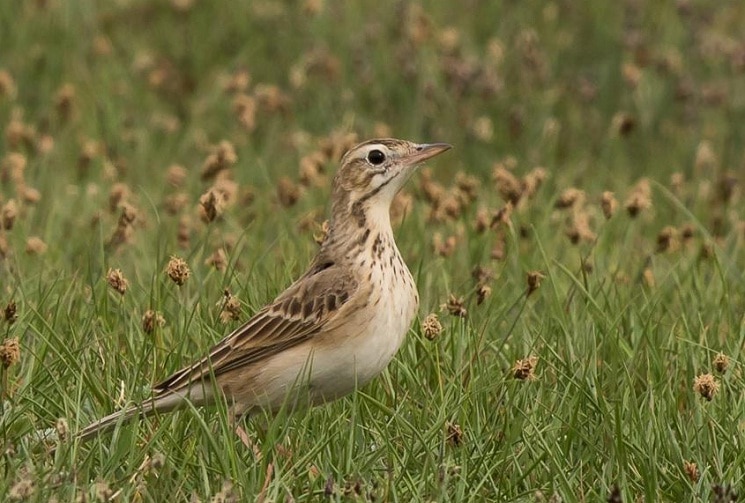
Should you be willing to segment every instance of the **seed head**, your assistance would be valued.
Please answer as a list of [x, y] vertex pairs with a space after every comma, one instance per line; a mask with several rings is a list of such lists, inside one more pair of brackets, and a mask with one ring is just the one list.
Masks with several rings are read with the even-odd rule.
[[113, 494], [112, 490], [107, 482], [100, 480], [94, 484], [94, 492], [95, 498], [97, 502], [106, 502], [110, 501]]
[[320, 245], [324, 242], [327, 236], [330, 229], [328, 220], [324, 220], [319, 226], [319, 231], [313, 234], [313, 238], [316, 243]]
[[121, 270], [117, 269], [109, 268], [106, 276], [106, 280], [110, 287], [123, 296], [126, 291], [127, 291], [129, 284], [128, 280], [124, 276]]
[[518, 359], [513, 366], [512, 370], [512, 374], [515, 379], [522, 380], [532, 380], [536, 379], [534, 372], [535, 367], [538, 361], [538, 357], [534, 356], [530, 356], [525, 359]]
[[223, 271], [226, 269], [228, 262], [228, 258], [226, 253], [224, 249], [221, 247], [215, 250], [205, 261], [205, 265], [214, 267], [219, 271]]
[[131, 191], [127, 185], [123, 183], [115, 183], [111, 188], [109, 194], [109, 208], [112, 213], [116, 212], [119, 208], [121, 204], [129, 200], [131, 196]]
[[36, 236], [32, 236], [27, 239], [26, 244], [25, 250], [27, 254], [32, 255], [40, 255], [44, 254], [47, 250], [48, 246], [42, 239]]
[[584, 202], [585, 198], [585, 194], [582, 190], [575, 188], [571, 187], [563, 191], [555, 203], [555, 208], [560, 209], [568, 209], [573, 207], [576, 205], [580, 205]]
[[3, 205], [0, 217], [0, 225], [2, 229], [8, 230], [12, 229], [18, 216], [18, 205], [14, 199], [10, 199]]
[[186, 262], [181, 258], [172, 256], [169, 261], [166, 268], [166, 272], [170, 279], [179, 286], [182, 286], [190, 276], [191, 272]]
[[0, 345], [0, 362], [5, 369], [9, 368], [20, 360], [20, 347], [18, 338], [8, 338], [3, 341], [2, 345]]
[[684, 472], [690, 481], [693, 483], [697, 483], [700, 477], [700, 473], [696, 463], [692, 461], [687, 461], [687, 460], [683, 462], [683, 468]]
[[546, 169], [542, 167], [536, 167], [523, 177], [522, 183], [523, 195], [528, 198], [533, 198], [544, 182], [548, 175]]
[[233, 166], [238, 160], [234, 147], [230, 141], [223, 140], [215, 147], [213, 152], [207, 158], [202, 166], [201, 175], [201, 180], [208, 180], [213, 178], [220, 172]]
[[19, 479], [10, 489], [7, 496], [13, 501], [28, 501], [36, 491], [36, 487], [34, 481], [27, 474]]
[[422, 321], [422, 327], [423, 335], [429, 340], [433, 340], [438, 337], [442, 330], [442, 326], [436, 313], [431, 313]]
[[604, 191], [601, 197], [601, 207], [604, 215], [606, 219], [610, 219], [614, 214], [616, 210], [618, 204], [614, 196], [613, 192], [608, 191]]
[[476, 295], [477, 293], [477, 305], [481, 305], [486, 299], [488, 297], [491, 295], [492, 291], [491, 287], [485, 284], [481, 283], [477, 285]]
[[154, 332], [156, 328], [163, 327], [165, 324], [165, 320], [161, 313], [151, 309], [149, 309], [143, 314], [142, 321], [142, 328], [145, 333], [150, 334]]
[[698, 375], [694, 380], [693, 389], [708, 401], [711, 401], [719, 388], [719, 384], [711, 373]]
[[11, 300], [5, 307], [3, 311], [3, 317], [6, 322], [11, 325], [16, 321], [18, 316], [17, 311], [17, 306], [15, 301]]
[[493, 167], [492, 178], [500, 195], [504, 200], [516, 205], [522, 196], [523, 190], [522, 185], [512, 172], [507, 169], [504, 163], [499, 163]]
[[209, 224], [222, 215], [225, 205], [224, 197], [215, 190], [211, 188], [199, 198], [199, 214], [202, 221]]
[[220, 316], [220, 321], [224, 324], [237, 320], [241, 318], [241, 305], [239, 299], [235, 296], [227, 289], [224, 290], [223, 299], [218, 304], [222, 309]]
[[463, 318], [467, 317], [467, 310], [464, 305], [464, 301], [463, 297], [457, 297], [451, 293], [445, 306], [448, 311], [451, 315]]
[[730, 360], [728, 356], [721, 352], [719, 352], [715, 357], [713, 361], [714, 368], [718, 373], [723, 374], [728, 370]]
[[678, 246], [678, 235], [677, 228], [670, 226], [665, 226], [660, 232], [657, 237], [657, 252], [661, 253], [669, 251], [674, 251]]
[[446, 439], [449, 444], [455, 447], [461, 446], [464, 440], [464, 434], [460, 426], [456, 423], [448, 421], [446, 425], [447, 431], [447, 435]]
[[177, 164], [173, 164], [166, 170], [166, 182], [171, 186], [175, 188], [182, 188], [187, 178], [188, 174], [187, 170], [182, 166]]
[[61, 443], [67, 440], [69, 433], [69, 427], [66, 419], [61, 417], [57, 419], [55, 426], [56, 433], [58, 438]]
[[297, 184], [287, 177], [281, 177], [278, 182], [277, 187], [277, 194], [280, 204], [284, 207], [291, 207], [300, 199], [300, 189]]
[[648, 179], [642, 178], [632, 189], [627, 198], [625, 203], [625, 207], [630, 217], [635, 218], [642, 211], [651, 207], [652, 205], [650, 184]]
[[0, 69], [0, 100], [7, 98], [14, 98], [16, 93], [16, 87], [15, 82], [12, 76], [8, 71], [4, 69]]
[[527, 275], [527, 295], [529, 296], [539, 288], [542, 280], [546, 277], [542, 272], [538, 271], [530, 271]]

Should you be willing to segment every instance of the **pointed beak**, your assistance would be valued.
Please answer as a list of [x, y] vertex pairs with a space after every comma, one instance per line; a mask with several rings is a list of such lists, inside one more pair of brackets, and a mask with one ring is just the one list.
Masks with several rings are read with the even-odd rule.
[[427, 160], [452, 148], [451, 144], [443, 143], [434, 143], [430, 144], [421, 144], [417, 145], [416, 151], [406, 157], [407, 162], [412, 165], [421, 163]]

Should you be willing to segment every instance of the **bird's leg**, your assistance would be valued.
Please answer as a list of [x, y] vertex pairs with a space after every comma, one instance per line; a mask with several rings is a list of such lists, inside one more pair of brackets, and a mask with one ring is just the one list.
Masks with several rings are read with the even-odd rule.
[[260, 448], [249, 436], [241, 424], [243, 421], [243, 415], [231, 415], [230, 423], [234, 431], [244, 446], [252, 451], [257, 460], [262, 460], [262, 454]]

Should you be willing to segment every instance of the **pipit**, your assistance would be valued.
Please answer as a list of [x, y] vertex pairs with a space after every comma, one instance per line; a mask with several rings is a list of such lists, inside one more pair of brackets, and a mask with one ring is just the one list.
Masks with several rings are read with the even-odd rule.
[[419, 164], [451, 148], [445, 143], [420, 144], [394, 139], [375, 139], [357, 145], [345, 154], [333, 182], [332, 205], [328, 232], [307, 272], [243, 325], [214, 346], [207, 356], [180, 370], [153, 387], [152, 397], [137, 405], [116, 412], [89, 425], [78, 434], [83, 440], [112, 428], [122, 421], [135, 417], [170, 411], [189, 401], [197, 406], [214, 404], [221, 393], [230, 405], [232, 417], [236, 419], [258, 410], [275, 412], [286, 404], [314, 406], [342, 397], [368, 382], [384, 370], [401, 345], [418, 309], [419, 298], [414, 281], [395, 244], [389, 213], [392, 200]]

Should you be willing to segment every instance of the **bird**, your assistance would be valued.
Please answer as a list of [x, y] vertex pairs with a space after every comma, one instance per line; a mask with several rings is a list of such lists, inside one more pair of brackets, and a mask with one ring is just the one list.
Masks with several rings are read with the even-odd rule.
[[366, 140], [350, 149], [344, 155], [332, 182], [331, 211], [327, 233], [305, 273], [246, 322], [212, 347], [206, 356], [183, 368], [152, 387], [151, 397], [113, 413], [84, 427], [76, 436], [84, 441], [111, 430], [124, 421], [171, 411], [189, 402], [196, 406], [214, 405], [222, 394], [228, 403], [231, 421], [259, 411], [276, 412], [288, 403], [298, 407], [311, 407], [341, 398], [367, 383], [383, 371], [399, 349], [418, 311], [419, 297], [415, 282], [396, 245], [390, 219], [390, 207], [394, 197], [422, 162], [451, 149], [451, 145], [444, 143], [423, 144], [391, 138]]

